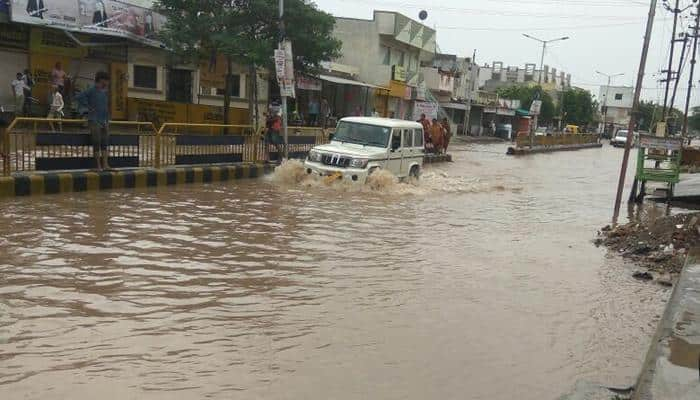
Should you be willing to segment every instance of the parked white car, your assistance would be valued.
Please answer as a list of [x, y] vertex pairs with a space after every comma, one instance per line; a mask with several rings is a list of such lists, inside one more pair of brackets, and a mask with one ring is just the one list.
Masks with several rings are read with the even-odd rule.
[[[615, 136], [610, 140], [610, 144], [615, 147], [625, 147], [627, 140], [627, 136], [629, 131], [621, 129], [617, 131]], [[639, 138], [639, 134], [637, 132], [633, 132], [633, 138], [632, 147], [634, 147]]]
[[413, 177], [418, 178], [422, 169], [424, 154], [424, 137], [422, 125], [416, 122], [381, 118], [357, 117], [340, 119], [330, 144], [316, 146], [310, 151], [305, 164], [307, 174], [330, 177], [362, 183], [366, 182], [368, 176], [378, 169], [388, 170], [399, 178]]

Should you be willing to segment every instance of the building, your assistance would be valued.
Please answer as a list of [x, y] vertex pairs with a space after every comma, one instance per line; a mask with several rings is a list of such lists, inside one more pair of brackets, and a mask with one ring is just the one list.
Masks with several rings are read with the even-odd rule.
[[[95, 7], [98, 2], [69, 2], [40, 18], [28, 14], [27, 0], [15, 0], [9, 9], [0, 9], [0, 70], [5, 77], [14, 77], [17, 72], [29, 70], [35, 78], [32, 96], [36, 101], [31, 110], [33, 116], [45, 116], [48, 107], [52, 70], [58, 61], [68, 76], [64, 97], [67, 103], [66, 115], [70, 116], [77, 111], [70, 98], [93, 83], [94, 73], [101, 70], [111, 73], [110, 102], [112, 119], [153, 121], [157, 126], [163, 122], [223, 123], [223, 97], [225, 86], [225, 62], [221, 59], [193, 65], [179, 61], [156, 40], [156, 34], [165, 22], [164, 17], [145, 7], [121, 3], [123, 15], [135, 16], [136, 25], [118, 24], [114, 16], [96, 24], [94, 19], [101, 15]], [[231, 123], [249, 124], [250, 71], [244, 66], [235, 66], [231, 91]], [[0, 85], [0, 105], [5, 110], [14, 113], [13, 94], [8, 85]], [[258, 80], [258, 101], [266, 106], [269, 89], [265, 71], [256, 71], [263, 78]]]
[[600, 128], [601, 133], [604, 128], [612, 125], [616, 128], [623, 128], [629, 125], [633, 103], [634, 93], [634, 88], [629, 86], [601, 86], [599, 93], [601, 116], [605, 117], [604, 124]]
[[419, 89], [421, 63], [431, 61], [436, 52], [436, 31], [397, 12], [375, 11], [372, 20], [345, 18], [336, 18], [334, 36], [343, 42], [342, 55], [336, 62], [340, 64], [357, 68], [357, 79], [373, 86], [372, 99], [362, 113], [366, 115], [375, 111], [382, 116], [406, 119], [412, 119], [416, 102], [422, 102], [425, 96]]
[[489, 65], [487, 64], [481, 67], [479, 73], [479, 89], [491, 92], [494, 92], [501, 88], [521, 84], [534, 85], [541, 84], [544, 89], [548, 91], [563, 91], [571, 88], [571, 75], [545, 65], [543, 69], [537, 69], [535, 64], [525, 64], [524, 67], [516, 66], [504, 66], [503, 62], [497, 61]]

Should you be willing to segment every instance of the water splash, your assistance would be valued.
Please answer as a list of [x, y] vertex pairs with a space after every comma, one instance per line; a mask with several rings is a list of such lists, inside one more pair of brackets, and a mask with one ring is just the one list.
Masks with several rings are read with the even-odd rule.
[[495, 185], [482, 181], [479, 177], [465, 176], [452, 176], [446, 172], [432, 167], [422, 175], [420, 179], [411, 178], [400, 180], [388, 170], [379, 170], [370, 175], [364, 185], [344, 180], [331, 180], [307, 174], [302, 162], [297, 160], [287, 160], [276, 168], [271, 181], [280, 186], [299, 186], [312, 189], [330, 188], [334, 190], [346, 192], [371, 192], [392, 195], [406, 195], [423, 196], [433, 193], [482, 193], [510, 191], [517, 193], [522, 188], [508, 188], [499, 184]]

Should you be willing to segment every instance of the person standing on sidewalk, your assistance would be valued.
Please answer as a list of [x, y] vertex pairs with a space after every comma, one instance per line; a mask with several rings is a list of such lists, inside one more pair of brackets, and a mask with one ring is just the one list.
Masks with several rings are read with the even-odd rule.
[[308, 120], [309, 126], [316, 127], [319, 121], [320, 108], [320, 104], [315, 98], [311, 98], [308, 104]]
[[16, 79], [11, 82], [12, 89], [14, 97], [15, 113], [16, 116], [22, 116], [24, 108], [25, 102], [25, 90], [29, 88], [24, 81], [22, 73], [16, 73]]
[[109, 154], [109, 132], [108, 128], [109, 122], [109, 100], [108, 98], [109, 76], [105, 71], [98, 71], [95, 76], [95, 84], [75, 97], [80, 106], [87, 109], [88, 115], [87, 115], [89, 131], [92, 138], [93, 150], [97, 165], [97, 170], [110, 169], [108, 162]]

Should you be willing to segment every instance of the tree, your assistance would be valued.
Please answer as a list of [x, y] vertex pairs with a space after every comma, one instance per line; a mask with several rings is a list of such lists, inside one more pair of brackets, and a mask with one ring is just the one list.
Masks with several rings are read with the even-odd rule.
[[[224, 122], [229, 122], [233, 67], [234, 62], [249, 66], [253, 80], [251, 88], [256, 87], [257, 67], [265, 67], [274, 71], [273, 52], [280, 38], [277, 2], [266, 0], [158, 0], [155, 8], [166, 16], [167, 21], [160, 35], [162, 42], [174, 53], [198, 65], [202, 60], [216, 60], [220, 54], [226, 61], [226, 71], [224, 97]], [[293, 42], [295, 70], [302, 72], [312, 72], [319, 67], [321, 61], [330, 60], [339, 56], [341, 43], [331, 35], [335, 24], [334, 16], [319, 10], [310, 0], [285, 0], [285, 15], [286, 37]], [[256, 94], [253, 89], [250, 94]]]
[[561, 107], [562, 113], [564, 120], [567, 124], [573, 124], [581, 126], [585, 126], [593, 123], [597, 112], [597, 102], [593, 100], [591, 93], [589, 91], [578, 88], [572, 88], [563, 92]]
[[[637, 114], [637, 129], [641, 131], [652, 132], [655, 130], [656, 124], [662, 120], [662, 116], [663, 106], [651, 101], [647, 101], [641, 100]], [[678, 132], [682, 129], [683, 117], [683, 112], [673, 107], [668, 113], [667, 117], [669, 133], [674, 133]]]
[[532, 103], [532, 101], [538, 98], [543, 101], [539, 118], [539, 123], [550, 124], [555, 114], [555, 109], [553, 100], [550, 94], [546, 92], [539, 86], [533, 86], [515, 85], [499, 89], [497, 92], [500, 98], [516, 100], [520, 100], [522, 109], [529, 109]]

